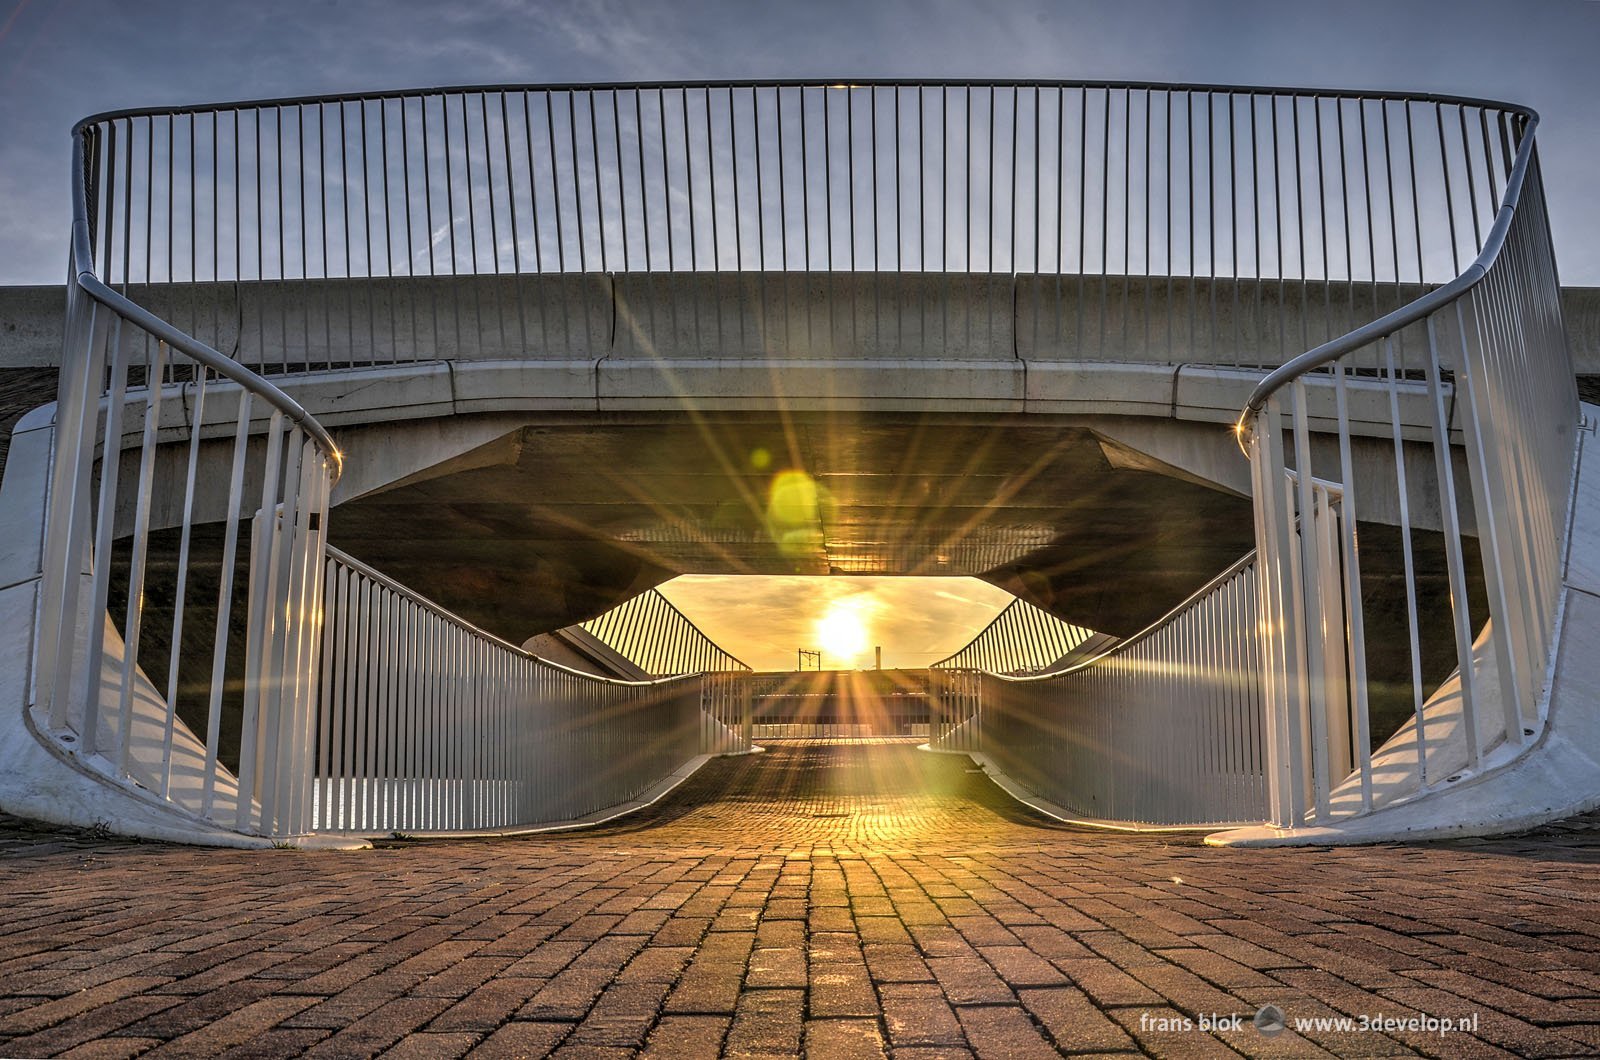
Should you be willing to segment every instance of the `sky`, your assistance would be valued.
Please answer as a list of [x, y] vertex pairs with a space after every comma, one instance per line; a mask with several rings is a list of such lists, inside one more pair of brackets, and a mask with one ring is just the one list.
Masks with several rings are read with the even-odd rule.
[[795, 669], [798, 649], [820, 650], [823, 669], [869, 668], [875, 664], [874, 648], [882, 646], [884, 668], [915, 668], [935, 663], [964, 647], [1013, 597], [1008, 592], [974, 578], [925, 577], [685, 576], [662, 585], [659, 590], [717, 643], [757, 670]]
[[77, 118], [111, 108], [459, 84], [764, 77], [1081, 78], [1435, 91], [1511, 100], [1542, 112], [1540, 142], [1565, 282], [1600, 285], [1600, 197], [1592, 191], [1600, 157], [1600, 3], [1593, 0], [1377, 0], [1313, 3], [1296, 0], [910, 0], [771, 2], [759, 0], [426, 0], [273, 0], [140, 0], [0, 0], [0, 229], [0, 283], [60, 283], [67, 230], [67, 132]]
[[[462, 84], [753, 78], [941, 78], [1088, 79], [1426, 91], [1502, 99], [1531, 106], [1542, 114], [1539, 140], [1562, 279], [1569, 284], [1600, 285], [1600, 61], [1600, 3], [1595, 0], [1344, 0], [1314, 3], [1301, 0], [813, 0], [779, 3], [762, 0], [322, 0], [190, 0], [0, 0], [0, 284], [60, 283], [68, 228], [68, 130], [78, 118], [107, 109]], [[955, 650], [1006, 602], [1005, 594], [969, 579], [929, 585], [783, 579], [758, 587], [745, 580], [696, 578], [675, 581], [666, 591], [686, 612], [755, 666], [792, 665], [794, 649], [825, 639], [814, 624], [833, 607], [867, 624], [868, 641], [884, 645], [889, 665], [925, 663]], [[860, 665], [859, 656], [826, 665]]]

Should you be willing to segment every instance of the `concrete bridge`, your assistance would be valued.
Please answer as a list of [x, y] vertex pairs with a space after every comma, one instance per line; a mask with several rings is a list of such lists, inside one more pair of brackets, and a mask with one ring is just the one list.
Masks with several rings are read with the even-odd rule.
[[[1140, 302], [1113, 310], [1129, 319], [1095, 335], [1102, 283], [1075, 277], [759, 274], [526, 276], [514, 280], [386, 281], [374, 313], [369, 281], [290, 281], [202, 289], [133, 288], [133, 297], [200, 333], [206, 320], [226, 326], [205, 336], [218, 350], [285, 337], [291, 365], [280, 386], [337, 436], [350, 465], [331, 498], [341, 509], [330, 540], [386, 569], [406, 569], [411, 586], [508, 638], [583, 620], [679, 573], [964, 574], [986, 577], [1066, 619], [1122, 636], [1137, 632], [1251, 546], [1249, 469], [1228, 429], [1261, 373], [1244, 365], [1281, 363], [1289, 355], [1276, 330], [1279, 284], [1230, 282], [1223, 303], [1254, 308], [1265, 327], [1229, 335], [1244, 313], [1196, 336], [1195, 283], [1140, 278]], [[221, 430], [198, 454], [201, 520], [217, 521], [231, 451]], [[775, 469], [803, 469], [820, 497], [804, 511], [774, 513], [767, 494]], [[1314, 303], [1316, 335], [1339, 334], [1333, 320], [1377, 311], [1364, 289], [1361, 303], [1327, 312]], [[1411, 497], [1413, 527], [1438, 530], [1436, 491], [1423, 486]], [[152, 530], [180, 524], [184, 497], [151, 499]], [[360, 369], [332, 370], [328, 335], [364, 352]], [[459, 311], [477, 304], [488, 325], [458, 347]], [[1367, 518], [1396, 524], [1396, 498], [1369, 497]], [[1357, 430], [1357, 460], [1393, 460]], [[179, 476], [188, 453], [176, 447], [157, 457]], [[165, 425], [175, 435], [188, 430], [181, 402]], [[1407, 424], [1426, 422], [1412, 395], [1402, 412]], [[1425, 453], [1410, 474], [1423, 483], [1434, 474]], [[378, 331], [397, 311], [410, 325]]]
[[349, 842], [379, 831], [496, 831], [601, 819], [651, 801], [706, 758], [752, 749], [751, 678], [702, 664], [600, 680], [517, 646], [609, 611], [679, 572], [978, 574], [1096, 638], [1095, 649], [1028, 669], [982, 662], [929, 675], [929, 746], [977, 757], [1017, 796], [1059, 817], [1128, 826], [1234, 827], [1228, 842], [1494, 830], [1586, 806], [1600, 791], [1584, 706], [1586, 614], [1587, 513], [1574, 373], [1600, 342], [1592, 294], [1557, 287], [1528, 111], [1478, 100], [1147, 85], [722, 85], [472, 89], [126, 113], [86, 120], [74, 134], [74, 267], [62, 319], [57, 291], [14, 292], [6, 312], [8, 364], [60, 361], [59, 399], [18, 423], [5, 477], [7, 618], [20, 654], [6, 664], [16, 737], [0, 806], [67, 821], [110, 820], [129, 832], [211, 842]]

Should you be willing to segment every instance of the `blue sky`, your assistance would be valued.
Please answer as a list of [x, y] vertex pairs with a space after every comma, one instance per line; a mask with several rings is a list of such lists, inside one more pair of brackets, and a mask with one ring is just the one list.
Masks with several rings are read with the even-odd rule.
[[1519, 4], [1401, 0], [1308, 3], [1285, 0], [1055, 0], [808, 3], [634, 0], [461, 0], [455, 3], [355, 0], [332, 2], [0, 0], [0, 234], [0, 283], [59, 283], [66, 236], [67, 130], [78, 117], [111, 108], [466, 83], [774, 77], [945, 77], [1090, 78], [1439, 91], [1502, 98], [1534, 106], [1545, 118], [1540, 136], [1563, 276], [1567, 283], [1600, 284], [1600, 199], [1593, 182], [1600, 165], [1600, 4], [1589, 0], [1532, 0]]

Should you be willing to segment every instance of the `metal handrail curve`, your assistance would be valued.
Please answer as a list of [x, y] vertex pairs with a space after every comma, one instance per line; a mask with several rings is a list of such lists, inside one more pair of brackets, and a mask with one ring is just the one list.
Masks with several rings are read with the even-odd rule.
[[753, 668], [714, 642], [655, 587], [628, 599], [593, 618], [575, 625], [646, 673], [660, 676], [672, 676], [706, 672], [751, 672]]
[[[1436, 94], [1090, 80], [811, 80], [457, 86], [112, 111], [78, 123], [90, 257], [75, 255], [112, 289], [147, 288], [152, 309], [262, 374], [434, 359], [445, 329], [464, 359], [518, 358], [541, 351], [588, 355], [613, 346], [619, 303], [657, 324], [631, 286], [639, 273], [896, 273], [908, 291], [930, 274], [1012, 278], [1037, 319], [1034, 340], [1051, 358], [1277, 365], [1341, 330], [1386, 308], [1456, 276], [1458, 227], [1492, 225], [1513, 151], [1534, 112], [1498, 101]], [[567, 288], [580, 273], [614, 277], [573, 317]], [[1428, 191], [1441, 180], [1464, 179], [1468, 191], [1443, 212]], [[1300, 301], [1299, 336], [1284, 326], [1290, 297]], [[1388, 214], [1373, 211], [1380, 184], [1389, 192]], [[726, 282], [699, 277], [695, 290]]]
[[343, 471], [343, 455], [329, 432], [298, 402], [258, 374], [174, 326], [104, 283], [94, 272], [88, 220], [88, 190], [82, 132], [87, 120], [74, 127], [72, 142], [72, 280], [89, 297], [186, 356], [263, 399], [308, 434], [331, 463], [331, 483], [336, 483]]
[[[1007, 673], [1036, 673], [1047, 671], [1096, 635], [1092, 630], [1072, 624], [1018, 597], [1001, 609], [992, 620], [959, 649], [931, 664], [929, 668], [971, 668], [955, 661], [970, 652], [983, 655], [989, 661], [976, 667], [987, 670], [997, 665], [995, 651], [987, 646], [990, 640], [1009, 636], [1022, 645], [1012, 657]], [[1032, 627], [1016, 631], [1009, 627], [1026, 623]], [[1039, 655], [1042, 648], [1047, 654]]]
[[1264, 730], [1259, 676], [1262, 644], [1256, 617], [1255, 554], [1253, 550], [1141, 633], [1057, 673], [1021, 676], [978, 670], [932, 671], [945, 676], [936, 718], [930, 722], [930, 746], [980, 753], [1013, 783], [1077, 818], [1109, 823], [1192, 827], [1261, 820], [1267, 808], [1267, 764], [1273, 747]]
[[1108, 659], [1128, 652], [1179, 618], [1196, 604], [1209, 596], [1222, 584], [1255, 562], [1258, 551], [1252, 549], [1138, 632], [1117, 642], [1069, 667], [1050, 673], [1024, 675], [983, 672], [989, 676], [1011, 683], [1025, 683], [1055, 680], [1084, 671]]
[[325, 550], [327, 557], [357, 572], [466, 632], [496, 648], [559, 672], [609, 685], [640, 687], [658, 686], [697, 678], [700, 674], [678, 674], [644, 680], [616, 678], [591, 673], [542, 657], [482, 629], [470, 621], [455, 614], [434, 601], [337, 548], [328, 545]]
[[1420, 321], [1437, 310], [1450, 304], [1479, 284], [1498, 258], [1505, 244], [1535, 149], [1535, 134], [1539, 120], [1538, 113], [1528, 108], [1511, 108], [1526, 117], [1528, 122], [1510, 171], [1502, 202], [1479, 253], [1471, 264], [1453, 280], [1399, 308], [1340, 337], [1315, 347], [1268, 373], [1252, 391], [1238, 421], [1237, 432], [1242, 436], [1270, 397], [1289, 383], [1345, 355]]
[[[830, 89], [908, 87], [943, 88], [1009, 88], [1020, 84], [1016, 79], [976, 78], [915, 79], [893, 78], [782, 78], [774, 79], [718, 79], [683, 81], [654, 81], [494, 83], [333, 94], [321, 96], [279, 97], [163, 107], [129, 108], [101, 112], [81, 119], [72, 130], [76, 137], [97, 123], [123, 119], [322, 103], [334, 104], [510, 91], [596, 91], [692, 88], [696, 89], [803, 88]], [[1324, 99], [1362, 99], [1492, 108], [1536, 121], [1536, 112], [1526, 106], [1489, 98], [1442, 93], [1205, 83], [1087, 79], [1039, 79], [1026, 82], [1030, 86], [1097, 90], [1122, 89], [1296, 97]]]
[[[1386, 803], [1487, 767], [1492, 753], [1521, 754], [1542, 725], [1550, 660], [1559, 636], [1566, 516], [1571, 507], [1578, 397], [1561, 319], [1554, 252], [1538, 167], [1535, 112], [1525, 110], [1514, 157], [1503, 140], [1505, 189], [1487, 183], [1494, 215], [1470, 263], [1446, 283], [1379, 318], [1290, 359], [1258, 382], [1235, 422], [1236, 439], [1251, 461], [1263, 615], [1267, 711], [1274, 727], [1270, 821], [1282, 828], [1372, 812]], [[1407, 642], [1408, 674], [1370, 681], [1367, 658], [1367, 599], [1378, 594], [1362, 576], [1357, 526], [1376, 515], [1371, 496], [1394, 505], [1405, 607], [1373, 612]], [[1429, 616], [1427, 579], [1447, 589], [1454, 658], [1424, 650], [1421, 625]], [[1430, 422], [1425, 435], [1401, 430], [1398, 390], [1413, 385], [1427, 396]], [[1387, 418], [1389, 430], [1364, 454], [1377, 460], [1358, 470], [1351, 415]], [[1429, 575], [1414, 560], [1412, 531], [1436, 531], [1445, 570]], [[1379, 770], [1376, 746], [1406, 705], [1411, 715], [1386, 743], [1393, 757]], [[1359, 411], [1349, 379], [1368, 373], [1377, 380]], [[1438, 682], [1452, 661], [1459, 691], [1441, 699]], [[1404, 328], [1423, 330], [1408, 366]], [[1458, 735], [1442, 742], [1436, 735], [1442, 718], [1452, 718]], [[1306, 377], [1321, 369], [1327, 384], [1313, 397]], [[1431, 450], [1432, 468], [1409, 467], [1408, 452], [1424, 460]], [[1453, 213], [1447, 169], [1444, 205]]]

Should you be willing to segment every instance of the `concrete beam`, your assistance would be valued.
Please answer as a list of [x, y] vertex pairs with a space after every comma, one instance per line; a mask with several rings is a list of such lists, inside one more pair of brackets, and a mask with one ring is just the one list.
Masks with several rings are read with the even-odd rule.
[[[192, 335], [252, 365], [338, 365], [439, 360], [571, 360], [856, 359], [1100, 361], [1271, 365], [1394, 308], [1420, 293], [1421, 288], [1277, 281], [922, 273], [585, 273], [583, 274], [264, 281], [130, 287], [129, 296]], [[0, 367], [59, 365], [65, 296], [60, 286], [0, 287]], [[1577, 374], [1600, 374], [1600, 288], [1565, 288], [1562, 303]]]

